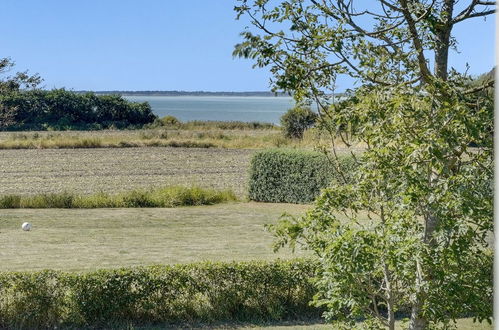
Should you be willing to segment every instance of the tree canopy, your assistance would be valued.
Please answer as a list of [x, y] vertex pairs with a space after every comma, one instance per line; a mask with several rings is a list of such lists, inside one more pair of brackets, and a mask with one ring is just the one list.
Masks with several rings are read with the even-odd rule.
[[[242, 31], [243, 41], [235, 47], [234, 55], [254, 59], [256, 67], [270, 67], [273, 89], [290, 92], [301, 102], [313, 100], [318, 106], [323, 128], [332, 135], [332, 162], [337, 164], [337, 152], [350, 152], [357, 162], [354, 182], [333, 182], [316, 201], [315, 208], [302, 218], [286, 218], [272, 228], [278, 238], [276, 246], [300, 244], [315, 253], [322, 265], [316, 284], [320, 292], [314, 303], [327, 307], [327, 319], [352, 326], [363, 317], [371, 328], [394, 326], [396, 312], [410, 314], [409, 329], [422, 329], [438, 325], [446, 326], [463, 315], [472, 315], [479, 320], [492, 320], [492, 256], [489, 237], [493, 228], [492, 203], [493, 97], [488, 90], [494, 83], [491, 77], [475, 83], [465, 74], [448, 67], [449, 52], [459, 45], [452, 33], [454, 26], [494, 13], [495, 2], [476, 0], [380, 0], [365, 2], [350, 0], [241, 0], [235, 8], [238, 16], [247, 15], [258, 32]], [[336, 80], [339, 75], [347, 75], [357, 80], [362, 86], [350, 93], [350, 99], [333, 103], [327, 96], [336, 90]], [[335, 144], [338, 138], [347, 148], [340, 151]]]
[[75, 129], [96, 129], [114, 127], [120, 128], [134, 126], [140, 126], [153, 122], [156, 118], [147, 102], [139, 103], [128, 101], [119, 95], [99, 95], [89, 92], [83, 94], [61, 89], [45, 90], [38, 88], [42, 80], [38, 74], [30, 75], [27, 71], [9, 75], [14, 67], [14, 62], [8, 58], [2, 58], [0, 62], [0, 129]]

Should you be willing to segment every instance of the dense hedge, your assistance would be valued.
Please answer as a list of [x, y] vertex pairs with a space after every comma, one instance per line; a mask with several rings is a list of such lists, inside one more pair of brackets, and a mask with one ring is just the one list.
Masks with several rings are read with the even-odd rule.
[[[338, 175], [331, 162], [323, 153], [310, 151], [283, 149], [271, 149], [258, 152], [253, 156], [250, 167], [249, 198], [254, 201], [273, 202], [306, 203], [312, 202], [319, 194], [321, 189], [327, 187], [330, 182], [335, 179]], [[353, 160], [347, 156], [340, 159], [340, 166], [347, 175], [352, 171], [354, 164]]]
[[107, 325], [146, 324], [158, 323], [171, 324], [226, 322], [253, 322], [313, 318], [320, 316], [322, 310], [308, 305], [315, 291], [309, 280], [315, 273], [318, 264], [302, 259], [287, 261], [226, 263], [202, 263], [186, 265], [143, 267], [100, 271], [80, 274], [55, 271], [0, 273], [0, 328], [99, 327]]
[[85, 129], [95, 129], [108, 128], [113, 126], [119, 128], [134, 126], [140, 126], [151, 123], [157, 118], [152, 112], [150, 105], [146, 102], [142, 103], [131, 102], [118, 95], [97, 95], [93, 93], [80, 94], [62, 89], [46, 90], [13, 91], [5, 93], [0, 93], [0, 117], [9, 122], [9, 125], [0, 125], [4, 129], [70, 129], [74, 128]]

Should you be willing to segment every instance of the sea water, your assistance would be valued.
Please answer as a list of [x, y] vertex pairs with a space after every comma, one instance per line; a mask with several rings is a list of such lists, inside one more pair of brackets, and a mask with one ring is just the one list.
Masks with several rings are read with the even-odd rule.
[[231, 96], [124, 96], [127, 100], [138, 102], [148, 102], [151, 106], [154, 113], [160, 117], [171, 115], [184, 122], [196, 120], [226, 121], [263, 122], [278, 124], [280, 118], [286, 111], [294, 106], [294, 100], [290, 97], [269, 97], [249, 96], [245, 97]]

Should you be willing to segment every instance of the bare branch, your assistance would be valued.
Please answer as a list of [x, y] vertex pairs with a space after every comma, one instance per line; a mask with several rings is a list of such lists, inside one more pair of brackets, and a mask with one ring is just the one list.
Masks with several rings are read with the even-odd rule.
[[478, 5], [487, 6], [491, 5], [495, 6], [497, 2], [493, 1], [488, 1], [472, 0], [472, 1], [469, 6], [462, 11], [452, 20], [452, 24], [455, 24], [464, 20], [471, 18], [485, 16], [495, 13], [495, 9], [482, 11], [480, 12], [475, 12], [475, 10]]
[[472, 18], [479, 17], [487, 16], [495, 13], [497, 11], [494, 9], [490, 10], [477, 13], [474, 13], [462, 18], [454, 20], [453, 23], [457, 23], [462, 21], [466, 19]]
[[387, 7], [392, 10], [395, 11], [402, 13], [403, 12], [402, 8], [397, 7], [394, 5], [385, 0], [380, 0], [382, 5]]
[[495, 80], [491, 80], [486, 83], [480, 86], [475, 87], [467, 90], [463, 91], [463, 94], [471, 94], [493, 87], [495, 83]]

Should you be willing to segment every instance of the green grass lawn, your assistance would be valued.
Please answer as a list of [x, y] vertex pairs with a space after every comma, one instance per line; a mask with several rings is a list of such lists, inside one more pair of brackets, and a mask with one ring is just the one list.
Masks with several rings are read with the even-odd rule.
[[[185, 263], [207, 260], [220, 261], [285, 258], [294, 256], [288, 251], [284, 251], [274, 254], [271, 247], [273, 236], [264, 230], [264, 224], [275, 222], [284, 211], [296, 215], [305, 213], [307, 206], [288, 204], [243, 203], [230, 203], [210, 206], [171, 208], [115, 209], [8, 209], [0, 211], [0, 271], [54, 269], [77, 271], [143, 265]], [[25, 220], [33, 224], [32, 232], [21, 231], [21, 225]]]
[[[269, 330], [290, 330], [294, 329], [299, 330], [328, 329], [335, 329], [330, 325], [318, 323], [314, 324], [310, 324], [302, 325], [293, 324], [275, 325], [259, 327], [248, 327], [255, 329], [255, 328], [260, 329], [258, 328]], [[494, 328], [486, 322], [482, 323], [473, 323], [473, 320], [470, 318], [458, 320], [456, 325], [458, 330], [486, 330]], [[396, 324], [396, 329], [400, 329], [400, 330], [408, 328], [408, 324], [397, 321]]]
[[[304, 322], [285, 322], [259, 325], [225, 324], [210, 326], [201, 326], [185, 327], [185, 329], [253, 329], [276, 330], [312, 330], [319, 329], [317, 330], [336, 329], [336, 328], [329, 324], [325, 324], [321, 321], [317, 321], [316, 323]], [[459, 319], [456, 325], [458, 330], [486, 330], [493, 329], [493, 325], [489, 325], [487, 322], [479, 323], [473, 323], [472, 318], [467, 318], [463, 319]], [[136, 330], [158, 330], [166, 328], [161, 326], [153, 326], [133, 327], [133, 326], [129, 329]], [[408, 329], [408, 324], [400, 321], [396, 321], [396, 330]]]
[[[317, 323], [318, 324], [298, 325], [289, 324], [281, 325], [276, 325], [261, 327], [251, 327], [254, 328], [260, 328], [268, 330], [308, 330], [319, 329], [323, 330], [330, 329], [334, 329], [334, 327], [330, 325]], [[486, 330], [491, 329], [494, 327], [485, 322], [483, 323], [473, 323], [472, 318], [458, 320], [456, 325], [458, 330]], [[397, 321], [396, 324], [396, 329], [400, 329], [400, 330], [408, 328], [408, 324]]]

